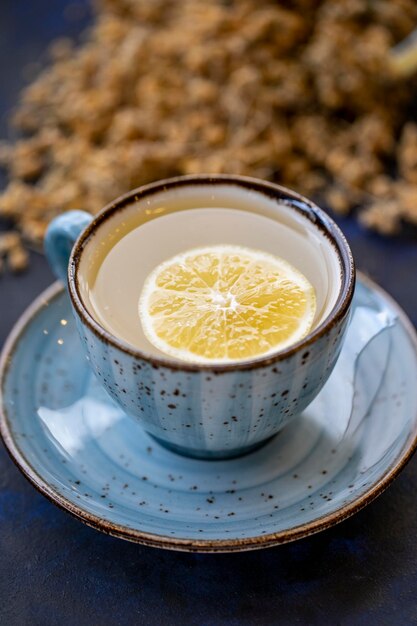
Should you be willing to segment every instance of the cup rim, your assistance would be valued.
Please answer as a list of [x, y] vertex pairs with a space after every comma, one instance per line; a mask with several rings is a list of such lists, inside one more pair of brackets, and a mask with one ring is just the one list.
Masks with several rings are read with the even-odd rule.
[[[149, 362], [152, 366], [190, 372], [204, 372], [220, 373], [256, 369], [278, 363], [309, 346], [325, 334], [344, 317], [352, 302], [355, 284], [355, 265], [349, 245], [341, 230], [328, 214], [314, 203], [296, 192], [274, 183], [251, 177], [225, 174], [200, 174], [175, 177], [161, 180], [136, 188], [118, 197], [103, 208], [80, 234], [74, 245], [70, 256], [68, 268], [68, 289], [72, 304], [81, 321], [102, 341], [132, 357]], [[167, 356], [156, 356], [139, 349], [110, 333], [91, 315], [82, 299], [78, 279], [78, 270], [83, 252], [91, 237], [105, 221], [127, 206], [150, 195], [190, 184], [195, 185], [232, 185], [263, 194], [298, 212], [311, 221], [328, 239], [337, 253], [341, 268], [341, 282], [336, 301], [330, 312], [313, 330], [300, 340], [287, 348], [274, 353], [242, 361], [226, 363], [194, 363], [183, 362]]]

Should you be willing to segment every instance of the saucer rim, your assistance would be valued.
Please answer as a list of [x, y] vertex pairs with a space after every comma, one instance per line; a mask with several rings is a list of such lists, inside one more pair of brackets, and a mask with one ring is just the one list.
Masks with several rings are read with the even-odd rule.
[[[0, 434], [8, 454], [17, 467], [35, 488], [53, 503], [87, 525], [109, 535], [148, 546], [187, 552], [215, 553], [247, 551], [275, 546], [297, 540], [319, 532], [335, 525], [355, 514], [384, 492], [404, 468], [417, 449], [417, 426], [412, 430], [395, 464], [388, 468], [380, 478], [363, 494], [348, 504], [330, 513], [300, 525], [274, 533], [243, 538], [227, 539], [181, 539], [132, 529], [103, 519], [72, 503], [50, 486], [34, 468], [17, 445], [8, 422], [7, 411], [4, 405], [3, 385], [16, 348], [24, 331], [33, 318], [63, 292], [65, 288], [58, 280], [41, 293], [23, 313], [13, 327], [6, 341], [0, 356]], [[358, 281], [384, 298], [395, 311], [408, 336], [417, 356], [417, 333], [411, 321], [397, 302], [380, 286], [361, 272], [357, 272]]]

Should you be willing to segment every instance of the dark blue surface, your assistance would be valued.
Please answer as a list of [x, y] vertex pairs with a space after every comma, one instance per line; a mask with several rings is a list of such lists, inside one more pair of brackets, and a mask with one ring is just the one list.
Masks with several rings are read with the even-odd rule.
[[[206, 626], [263, 624], [366, 625], [417, 625], [417, 459], [413, 460], [387, 492], [359, 514], [330, 530], [302, 541], [266, 551], [227, 555], [199, 555], [174, 553], [143, 547], [102, 535], [78, 522], [43, 498], [24, 480], [1, 447], [0, 452], [0, 623], [12, 626], [79, 626], [189, 624]], [[1, 0], [0, 8], [0, 131], [5, 136], [4, 113], [16, 103], [17, 91], [23, 82], [22, 69], [26, 63], [37, 61], [51, 39], [62, 34], [78, 34], [83, 21], [71, 22], [64, 18], [65, 0]], [[374, 278], [396, 298], [416, 325], [417, 321], [417, 242], [389, 240], [362, 231], [351, 218], [339, 221], [351, 244], [358, 266]], [[31, 269], [21, 277], [0, 277], [0, 345], [15, 319], [52, 278], [43, 258], [33, 253]]]

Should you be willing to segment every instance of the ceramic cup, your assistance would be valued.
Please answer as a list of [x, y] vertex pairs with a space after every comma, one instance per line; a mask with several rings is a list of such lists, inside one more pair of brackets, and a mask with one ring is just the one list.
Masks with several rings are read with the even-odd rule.
[[[306, 198], [277, 185], [246, 177], [201, 175], [175, 178], [151, 184], [132, 191], [107, 206], [94, 218], [82, 211], [70, 211], [53, 220], [46, 234], [45, 247], [50, 264], [57, 276], [66, 281], [81, 340], [92, 368], [102, 385], [121, 408], [162, 444], [179, 453], [198, 458], [228, 458], [249, 452], [275, 435], [314, 399], [327, 380], [338, 358], [349, 320], [355, 280], [354, 262], [345, 237], [327, 214]], [[120, 223], [134, 213], [146, 211], [150, 219], [158, 220], [162, 207], [176, 206], [180, 198], [188, 211], [200, 206], [204, 195], [204, 206], [237, 208], [258, 212], [279, 222], [280, 236], [267, 237], [258, 245], [285, 258], [304, 273], [317, 291], [317, 316], [312, 330], [305, 338], [282, 351], [242, 362], [222, 364], [194, 364], [148, 354], [127, 344], [104, 329], [88, 308], [83, 271], [99, 241], [109, 236]]]

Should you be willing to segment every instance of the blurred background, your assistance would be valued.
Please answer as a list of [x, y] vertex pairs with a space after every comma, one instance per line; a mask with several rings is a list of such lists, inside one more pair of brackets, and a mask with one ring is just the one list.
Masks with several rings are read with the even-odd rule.
[[[412, 0], [289, 0], [282, 2], [264, 0], [103, 0], [54, 3], [53, 14], [45, 0], [33, 6], [3, 2], [3, 42], [12, 44], [17, 34], [19, 43], [12, 60], [4, 55], [3, 90], [7, 84], [1, 128], [8, 140], [0, 145], [0, 161], [7, 179], [0, 200], [0, 217], [10, 221], [28, 245], [41, 244], [47, 222], [60, 211], [81, 207], [94, 213], [123, 192], [156, 179], [183, 174], [224, 172], [256, 176], [284, 184], [314, 198], [340, 215], [354, 213], [363, 226], [387, 235], [417, 232], [417, 126], [413, 117], [417, 85], [417, 46], [411, 34], [417, 22], [417, 4]], [[21, 270], [27, 262], [17, 237], [9, 239], [11, 269]], [[43, 32], [25, 38], [33, 10], [44, 15]]]

